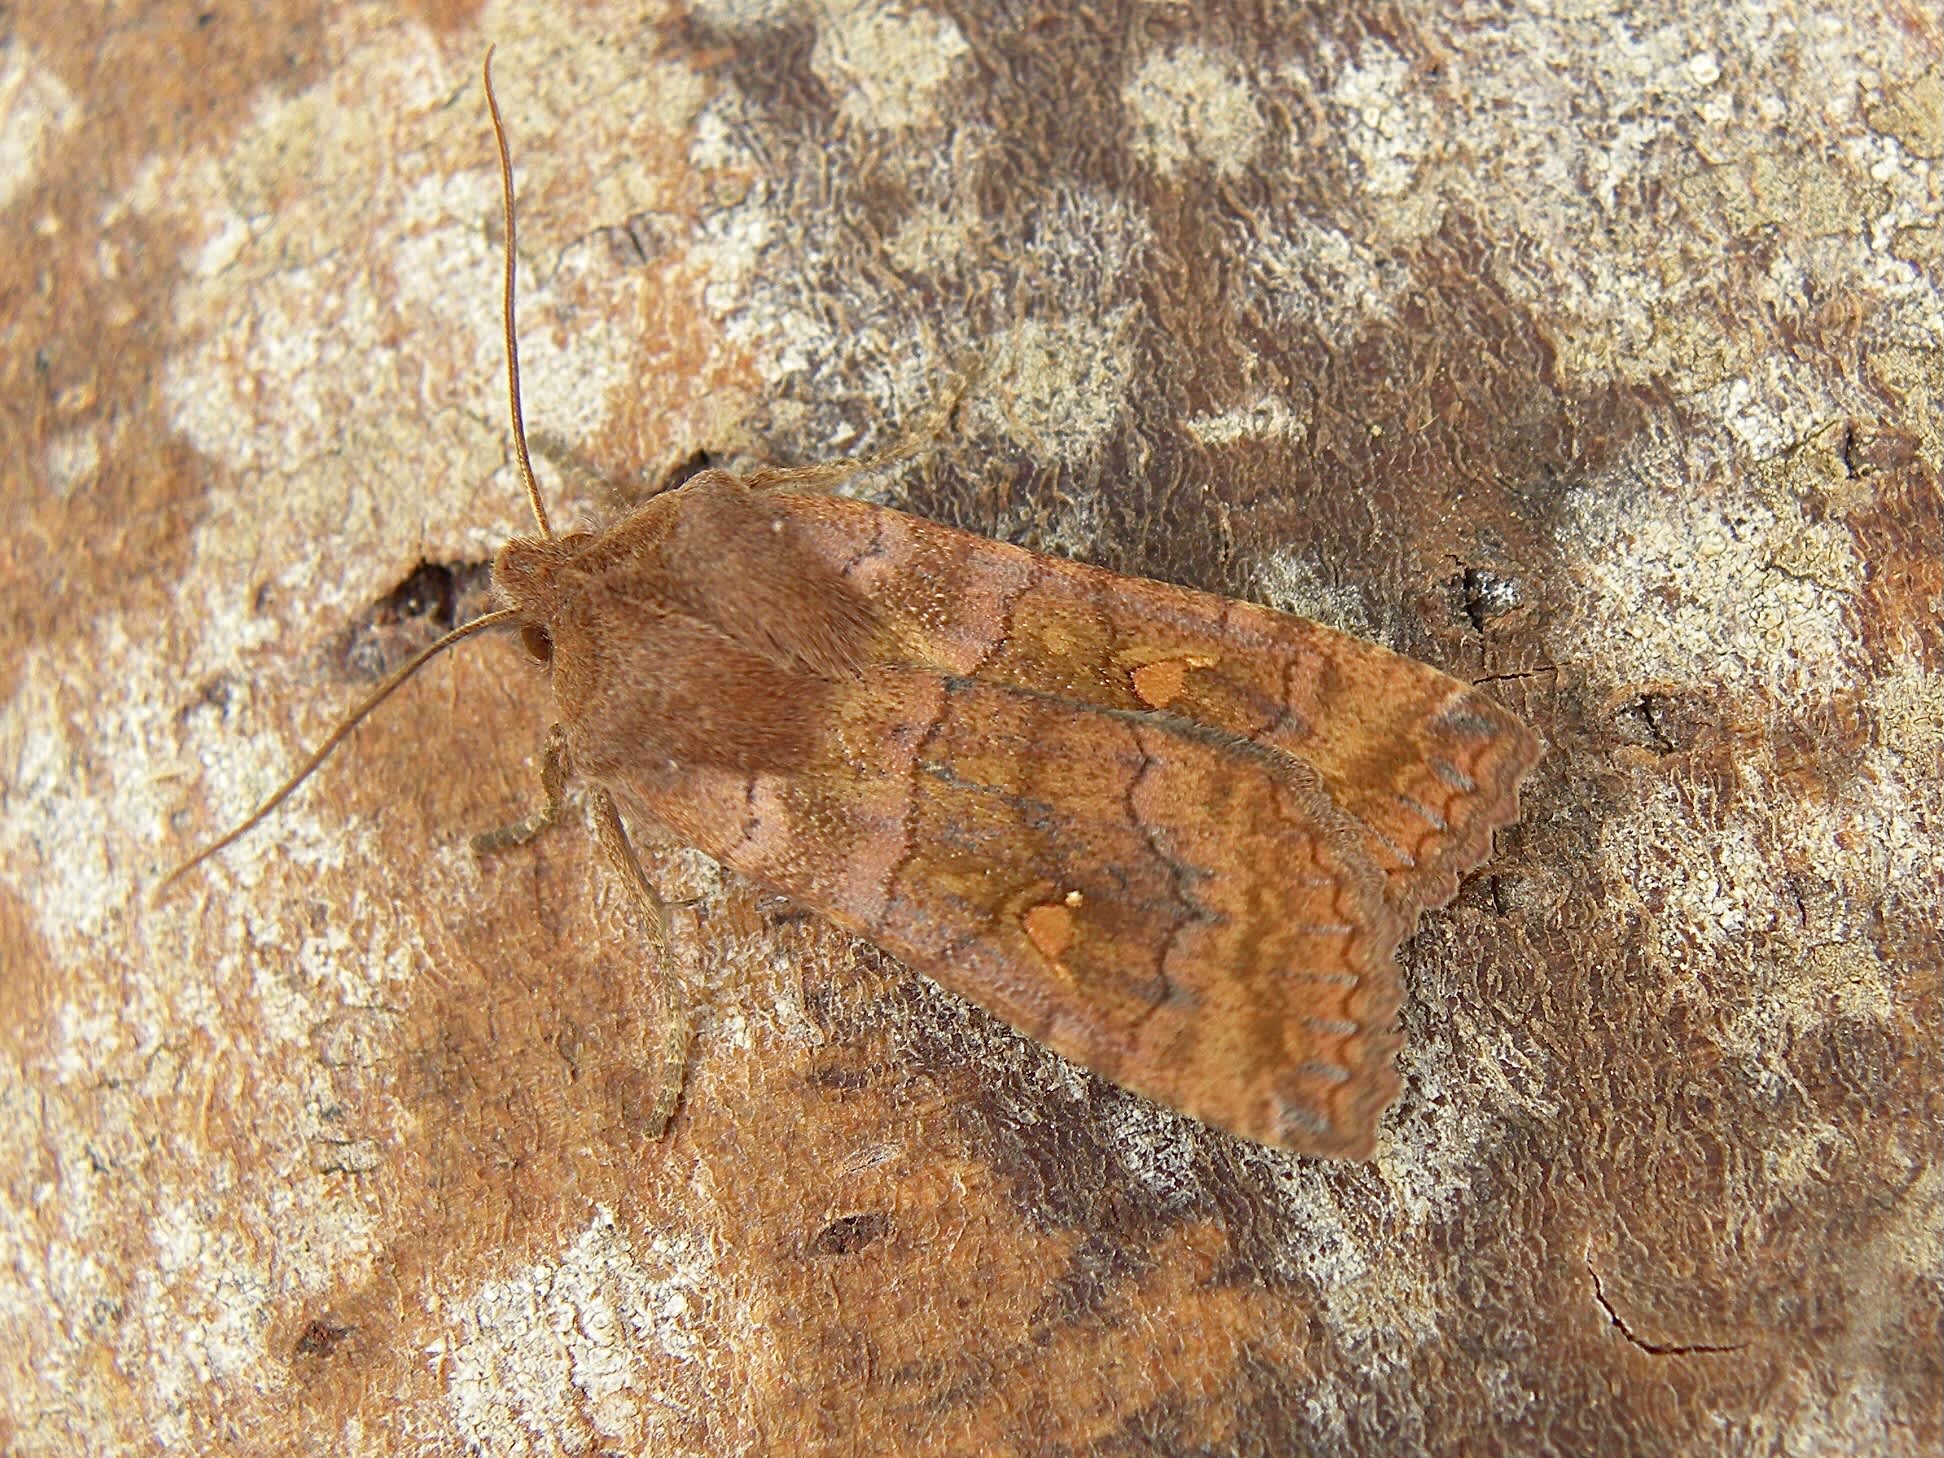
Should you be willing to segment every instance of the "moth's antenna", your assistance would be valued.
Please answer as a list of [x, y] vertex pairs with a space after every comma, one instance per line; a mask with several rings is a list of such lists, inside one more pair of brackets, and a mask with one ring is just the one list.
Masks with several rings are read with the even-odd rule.
[[521, 475], [537, 525], [543, 537], [553, 537], [549, 520], [532, 468], [523, 419], [515, 312], [516, 250], [514, 189], [509, 144], [492, 85], [491, 65], [494, 48], [489, 46], [483, 69], [484, 88], [498, 150], [503, 198], [505, 261], [503, 309], [511, 425]]
[[432, 658], [460, 641], [488, 627], [515, 619], [520, 615], [516, 609], [501, 609], [485, 614], [443, 635], [383, 682], [365, 701], [343, 719], [292, 775], [238, 825], [168, 873], [153, 889], [156, 896], [192, 869], [230, 845], [258, 825], [320, 767], [329, 755], [369, 714]]

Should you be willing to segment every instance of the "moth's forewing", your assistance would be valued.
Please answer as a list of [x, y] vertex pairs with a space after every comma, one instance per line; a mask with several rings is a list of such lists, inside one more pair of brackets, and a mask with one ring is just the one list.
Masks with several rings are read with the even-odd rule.
[[1540, 754], [1537, 738], [1509, 712], [1469, 684], [1355, 636], [1266, 608], [1032, 553], [881, 507], [842, 498], [778, 494], [774, 501], [825, 561], [880, 606], [893, 627], [900, 656], [941, 669], [1125, 711], [1163, 711], [1294, 756], [1314, 769], [1332, 801], [1360, 825], [1363, 852], [1384, 874], [1388, 896], [1406, 919], [1450, 899], [1460, 878], [1490, 853], [1492, 832], [1518, 818], [1517, 787]]

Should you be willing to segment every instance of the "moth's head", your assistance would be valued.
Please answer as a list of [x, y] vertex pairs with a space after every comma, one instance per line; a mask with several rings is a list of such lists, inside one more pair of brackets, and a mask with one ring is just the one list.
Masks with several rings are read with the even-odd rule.
[[512, 538], [495, 555], [492, 572], [493, 584], [503, 604], [521, 613], [521, 639], [532, 658], [545, 665], [551, 661], [553, 626], [562, 611], [566, 571], [592, 537], [588, 533], [572, 533], [558, 538]]

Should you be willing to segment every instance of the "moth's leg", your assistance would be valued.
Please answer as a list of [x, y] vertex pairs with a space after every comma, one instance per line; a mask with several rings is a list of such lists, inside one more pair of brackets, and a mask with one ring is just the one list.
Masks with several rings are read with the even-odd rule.
[[930, 408], [888, 447], [861, 458], [759, 470], [745, 479], [744, 485], [753, 490], [808, 488], [826, 492], [852, 477], [887, 468], [919, 455], [945, 435], [963, 399], [983, 375], [983, 366], [959, 370], [951, 385]]
[[845, 481], [901, 459], [903, 454], [894, 450], [880, 453], [871, 457], [815, 463], [792, 467], [773, 467], [760, 469], [743, 480], [751, 490], [805, 489], [827, 494]]
[[562, 434], [537, 427], [529, 437], [532, 456], [550, 462], [566, 480], [574, 493], [600, 500], [605, 510], [620, 516], [639, 504], [644, 495], [651, 493], [638, 480], [613, 480], [598, 468]]
[[511, 847], [525, 844], [554, 823], [561, 808], [568, 771], [567, 746], [563, 725], [555, 724], [550, 727], [545, 745], [541, 775], [544, 803], [521, 820], [472, 837], [470, 844], [476, 855], [487, 855]]
[[604, 786], [595, 785], [589, 791], [588, 797], [593, 816], [595, 837], [603, 858], [620, 883], [642, 924], [639, 929], [658, 950], [667, 945], [665, 904], [643, 871], [609, 792]]
[[641, 929], [658, 951], [650, 977], [663, 1013], [663, 1037], [654, 1100], [645, 1120], [650, 1138], [660, 1138], [672, 1117], [685, 1081], [692, 1025], [681, 985], [668, 964], [669, 943], [665, 905], [643, 871], [609, 792], [597, 785], [590, 792], [596, 839], [604, 859], [620, 882], [643, 925]]
[[660, 1139], [672, 1119], [684, 1088], [692, 1033], [692, 1023], [686, 1001], [676, 992], [680, 985], [678, 980], [664, 972], [655, 978], [655, 986], [664, 1016], [660, 1061], [656, 1076], [654, 1100], [645, 1117], [644, 1126], [649, 1139]]

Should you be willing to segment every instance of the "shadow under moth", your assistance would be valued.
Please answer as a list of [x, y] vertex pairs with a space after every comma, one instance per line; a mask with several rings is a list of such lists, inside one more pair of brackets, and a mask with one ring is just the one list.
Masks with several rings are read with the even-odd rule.
[[[570, 775], [583, 784], [600, 849], [658, 940], [661, 904], [628, 843], [625, 820], [647, 821], [930, 976], [1077, 1064], [1162, 1104], [1257, 1142], [1315, 1156], [1368, 1157], [1378, 1118], [1398, 1093], [1395, 945], [1489, 853], [1493, 831], [1517, 818], [1517, 787], [1540, 753], [1536, 737], [1472, 685], [1343, 632], [1269, 609], [1036, 553], [822, 490], [856, 465], [696, 476], [599, 530], [553, 533], [533, 478], [521, 420], [513, 302], [515, 257], [511, 163], [489, 73], [485, 85], [500, 156], [506, 227], [505, 315], [512, 433], [539, 534], [508, 541], [492, 564], [500, 608], [448, 634], [383, 685], [252, 816], [170, 876], [220, 850], [272, 811], [368, 713], [432, 654], [485, 627], [512, 625], [550, 677], [554, 706], [539, 812], [474, 842], [484, 852], [524, 841], [553, 819]], [[687, 1057], [687, 1011], [672, 1004], [657, 1131], [673, 1111]]]

